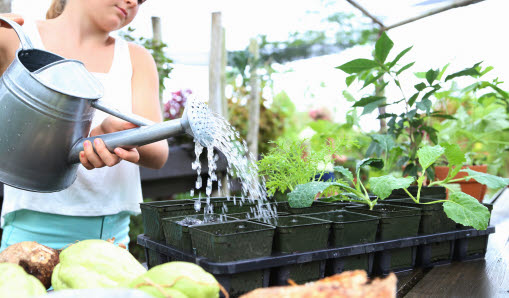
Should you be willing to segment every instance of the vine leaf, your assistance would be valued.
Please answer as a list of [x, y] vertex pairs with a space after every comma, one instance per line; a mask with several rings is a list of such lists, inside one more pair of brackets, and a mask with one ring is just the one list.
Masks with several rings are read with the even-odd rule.
[[489, 224], [490, 214], [488, 208], [481, 204], [478, 200], [471, 196], [462, 192], [450, 193], [449, 199], [443, 203], [443, 208], [448, 217], [454, 221], [463, 225], [472, 227], [478, 230], [486, 230]]
[[414, 177], [410, 177], [412, 176], [401, 178], [397, 178], [391, 175], [384, 175], [386, 176], [374, 177], [370, 178], [369, 183], [371, 187], [371, 192], [377, 196], [382, 200], [390, 196], [393, 190], [403, 188], [408, 188], [414, 181]]

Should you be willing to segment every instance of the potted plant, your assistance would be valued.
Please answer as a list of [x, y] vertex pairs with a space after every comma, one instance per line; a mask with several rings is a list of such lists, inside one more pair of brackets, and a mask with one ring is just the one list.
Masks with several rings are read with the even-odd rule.
[[[508, 144], [506, 140], [509, 136], [508, 94], [500, 88], [498, 78], [491, 81], [480, 80], [465, 88], [458, 88], [454, 86], [447, 90], [437, 94], [436, 108], [453, 116], [455, 119], [446, 119], [442, 121], [436, 121], [433, 125], [438, 131], [438, 139], [442, 142], [446, 142], [459, 145], [462, 150], [467, 152], [465, 166], [477, 172], [492, 173], [507, 176], [506, 163], [508, 152]], [[471, 179], [467, 181], [459, 181], [461, 190], [482, 202], [487, 187]], [[448, 176], [448, 166], [435, 166], [436, 179], [443, 180]], [[480, 79], [493, 68], [488, 67], [484, 70], [479, 69]], [[454, 179], [462, 178], [466, 173], [459, 173]]]

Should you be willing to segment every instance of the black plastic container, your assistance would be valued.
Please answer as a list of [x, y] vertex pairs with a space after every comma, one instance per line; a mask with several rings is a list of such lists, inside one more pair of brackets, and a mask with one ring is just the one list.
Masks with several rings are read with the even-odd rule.
[[[293, 215], [282, 217], [269, 219], [268, 223], [276, 227], [273, 249], [274, 253], [293, 253], [323, 249], [327, 249], [331, 222], [324, 220], [302, 216]], [[303, 283], [321, 278], [323, 275], [325, 265], [325, 261], [320, 261], [316, 262], [307, 262], [275, 268], [271, 273], [271, 284], [276, 285], [286, 284], [289, 278], [298, 283]]]
[[317, 213], [330, 211], [343, 209], [343, 206], [339, 204], [336, 204], [319, 201], [314, 201], [310, 207], [300, 208], [293, 208], [289, 206], [288, 202], [277, 202], [277, 208], [278, 212], [287, 212], [291, 214], [298, 215], [304, 215], [313, 213]]
[[[455, 259], [462, 260], [471, 260], [480, 259], [484, 258], [487, 250], [488, 240], [488, 236], [482, 234], [482, 236], [467, 238], [469, 239], [461, 239], [456, 241], [455, 248]], [[487, 207], [491, 215], [493, 208], [493, 204], [486, 204], [482, 204]], [[460, 224], [456, 225], [460, 229], [471, 229], [471, 227], [467, 227]]]
[[[411, 207], [391, 205], [389, 204], [376, 204], [371, 211], [367, 206], [359, 207], [347, 207], [347, 210], [363, 213], [380, 217], [376, 240], [383, 241], [409, 237], [413, 237], [418, 235], [420, 219], [420, 209]], [[390, 273], [391, 271], [398, 272], [410, 270], [415, 266], [417, 247], [413, 246], [399, 249], [385, 250], [379, 253], [375, 254], [374, 268], [373, 269], [375, 274], [380, 274], [384, 275]]]
[[[440, 200], [446, 199], [447, 194], [446, 192], [446, 188], [441, 186], [435, 186], [431, 187], [423, 186], [421, 189], [420, 197], [429, 199]], [[406, 193], [404, 189], [397, 189], [392, 191], [392, 192], [388, 199], [408, 198], [408, 193]], [[415, 197], [417, 196], [418, 187], [414, 185], [411, 186], [406, 189]]]
[[214, 261], [221, 262], [234, 261], [244, 259], [256, 258], [270, 255], [272, 250], [275, 227], [259, 223], [238, 220], [233, 222], [219, 223], [206, 225], [192, 226], [189, 229], [191, 236], [193, 248], [196, 250], [196, 254]]
[[[332, 225], [329, 240], [329, 247], [342, 247], [365, 243], [371, 243], [375, 242], [378, 225], [378, 217], [370, 215], [352, 212], [344, 210], [322, 213], [310, 214], [305, 216], [331, 221]], [[348, 270], [362, 269], [371, 274], [373, 263], [373, 253], [367, 253], [346, 257], [329, 259], [326, 264], [325, 273], [328, 276]]]
[[[440, 233], [456, 230], [456, 223], [447, 217], [447, 216], [443, 209], [442, 203], [430, 204], [418, 204], [408, 197], [403, 199], [395, 199], [383, 202], [386, 204], [392, 204], [402, 206], [414, 207], [421, 209], [421, 219], [419, 229], [419, 235]], [[417, 253], [417, 264], [426, 264], [430, 266], [446, 264], [451, 262], [452, 260], [454, 249], [454, 241], [444, 241], [446, 242], [419, 247]], [[435, 198], [424, 197], [420, 199], [420, 203], [427, 203], [438, 200]], [[426, 260], [421, 259], [426, 258]]]
[[[214, 262], [206, 258], [183, 252], [161, 242], [154, 241], [144, 235], [139, 235], [136, 242], [143, 247], [148, 259], [149, 255], [155, 255], [154, 259], [158, 259], [161, 263], [153, 264], [148, 264], [149, 268], [164, 262], [175, 261], [183, 261], [196, 263], [209, 273], [213, 274], [232, 296], [236, 293], [252, 290], [261, 287], [267, 287], [269, 278], [276, 282], [278, 278], [272, 278], [276, 271], [270, 269], [279, 268], [286, 268], [290, 265], [302, 264], [312, 262], [324, 262], [329, 259], [353, 256], [368, 253], [380, 253], [384, 251], [430, 244], [449, 240], [457, 242], [462, 239], [469, 239], [473, 237], [483, 237], [495, 232], [494, 227], [489, 227], [485, 232], [472, 229], [459, 230], [438, 234], [410, 237], [373, 243], [361, 244], [339, 248], [332, 248], [288, 254], [276, 254], [266, 257], [227, 262]], [[256, 278], [256, 285], [248, 284], [242, 289], [240, 283], [255, 270], [263, 279]], [[388, 266], [382, 271], [389, 271], [390, 255], [385, 255], [386, 259], [381, 260]], [[285, 284], [286, 280], [278, 279]], [[323, 266], [318, 267], [325, 271]]]
[[[198, 215], [189, 215], [173, 217], [163, 218], [162, 223], [166, 244], [174, 247], [182, 251], [190, 253], [192, 252], [192, 243], [189, 228], [192, 226], [207, 224], [212, 224], [221, 221], [227, 222], [237, 220], [237, 218], [226, 215], [218, 214], [200, 214]], [[194, 221], [199, 221], [199, 223], [193, 222]]]
[[159, 241], [164, 239], [164, 234], [162, 226], [162, 218], [194, 214], [198, 213], [194, 209], [194, 200], [167, 200], [165, 201], [158, 201], [154, 202], [140, 203], [142, 215], [143, 226], [145, 234], [155, 240]]

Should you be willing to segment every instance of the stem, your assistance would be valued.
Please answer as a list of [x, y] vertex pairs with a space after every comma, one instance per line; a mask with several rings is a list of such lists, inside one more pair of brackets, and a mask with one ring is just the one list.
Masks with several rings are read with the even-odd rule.
[[418, 203], [420, 202], [416, 199], [415, 198], [406, 188], [403, 188], [404, 190], [414, 202]]
[[436, 201], [429, 202], [423, 203], [418, 203], [421, 204], [433, 204], [445, 202], [448, 202], [448, 200], [438, 200]]

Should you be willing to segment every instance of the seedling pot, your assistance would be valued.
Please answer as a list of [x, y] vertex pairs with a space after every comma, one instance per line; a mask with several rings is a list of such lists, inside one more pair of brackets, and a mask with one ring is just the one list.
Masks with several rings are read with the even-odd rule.
[[[342, 210], [323, 213], [309, 214], [308, 217], [321, 219], [331, 221], [332, 225], [329, 240], [329, 247], [342, 247], [365, 243], [371, 243], [375, 242], [379, 219], [375, 216]], [[371, 253], [367, 253], [357, 255], [339, 258], [327, 259], [325, 271], [328, 276], [348, 270], [362, 269], [370, 274], [372, 269], [374, 255]]]
[[224, 262], [263, 257], [271, 255], [275, 227], [259, 223], [238, 220], [238, 221], [196, 226], [189, 226], [193, 249], [195, 249], [196, 255], [204, 257], [217, 262]]
[[[359, 207], [347, 207], [348, 210], [376, 216], [380, 218], [376, 239], [376, 241], [385, 241], [414, 236], [418, 235], [421, 212], [419, 208], [392, 205], [388, 204], [376, 204], [371, 211], [367, 206]], [[374, 272], [380, 274], [387, 274], [392, 271], [404, 271], [413, 268], [415, 264], [416, 252], [416, 247], [407, 247], [403, 248], [396, 248], [375, 253]]]
[[158, 201], [154, 202], [140, 203], [140, 206], [142, 214], [143, 227], [146, 235], [157, 241], [161, 241], [164, 240], [164, 234], [162, 226], [162, 218], [169, 217], [173, 217], [177, 216], [195, 214], [194, 204], [194, 200], [168, 200], [164, 201]]
[[215, 214], [201, 214], [197, 215], [190, 215], [173, 217], [163, 218], [162, 223], [166, 244], [188, 253], [192, 253], [192, 247], [191, 236], [189, 231], [189, 227], [193, 226], [223, 222], [230, 222], [238, 219], [230, 216]]

